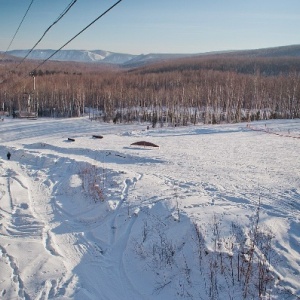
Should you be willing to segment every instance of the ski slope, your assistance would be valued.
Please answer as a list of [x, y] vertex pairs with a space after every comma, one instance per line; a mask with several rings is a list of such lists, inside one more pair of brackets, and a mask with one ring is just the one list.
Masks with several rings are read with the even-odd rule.
[[[105, 299], [110, 300], [131, 299], [300, 299], [300, 120], [276, 120], [246, 124], [201, 125], [176, 128], [152, 128], [148, 130], [144, 124], [119, 125], [99, 123], [85, 118], [23, 120], [7, 118], [0, 126], [0, 299]], [[130, 145], [138, 141], [147, 141], [159, 145], [159, 149]], [[7, 151], [12, 153], [11, 160], [6, 160]], [[104, 139], [94, 139], [92, 135], [102, 135]]]

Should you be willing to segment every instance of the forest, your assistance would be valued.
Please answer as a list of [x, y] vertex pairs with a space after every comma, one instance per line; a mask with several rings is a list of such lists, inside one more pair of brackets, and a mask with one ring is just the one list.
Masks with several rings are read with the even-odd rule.
[[300, 57], [255, 57], [221, 54], [223, 55], [199, 56], [159, 62], [133, 68], [128, 68], [92, 63], [79, 63], [50, 61], [36, 69], [37, 62], [28, 60], [21, 65], [17, 59], [4, 57], [0, 62], [0, 109], [10, 115], [17, 111], [37, 112], [39, 117], [77, 117], [87, 114], [93, 119], [106, 122], [122, 123], [135, 122], [149, 122], [154, 126], [179, 126], [202, 123], [209, 124], [230, 123], [257, 120], [282, 118], [289, 119], [300, 117]]

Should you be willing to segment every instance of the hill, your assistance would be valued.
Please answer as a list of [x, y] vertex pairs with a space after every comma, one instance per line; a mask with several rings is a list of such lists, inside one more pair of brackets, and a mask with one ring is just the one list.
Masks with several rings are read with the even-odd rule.
[[254, 57], [267, 57], [271, 58], [294, 57], [300, 57], [300, 45], [290, 45], [288, 46], [282, 46], [278, 47], [266, 48], [251, 50], [233, 51], [229, 53], [228, 54], [236, 56], [237, 55], [241, 56]]
[[[115, 64], [130, 67], [134, 67], [144, 65], [151, 63], [172, 60], [179, 58], [196, 57], [214, 57], [222, 55], [230, 56], [234, 56], [270, 58], [295, 57], [300, 57], [300, 45], [291, 45], [289, 46], [285, 46], [268, 48], [251, 50], [225, 51], [201, 53], [189, 54], [153, 53], [137, 55], [111, 52], [102, 50], [61, 50], [52, 57], [51, 60], [62, 61], [67, 61], [97, 63]], [[29, 54], [28, 59], [44, 60], [51, 56], [56, 50], [47, 49], [45, 50], [34, 50]], [[29, 50], [12, 50], [7, 52], [10, 55], [21, 58], [26, 56]]]

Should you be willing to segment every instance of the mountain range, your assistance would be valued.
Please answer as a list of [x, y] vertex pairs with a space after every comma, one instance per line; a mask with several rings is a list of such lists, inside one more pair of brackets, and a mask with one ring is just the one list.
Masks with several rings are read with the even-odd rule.
[[[33, 50], [27, 57], [28, 59], [41, 60], [45, 60], [49, 57], [53, 55], [50, 60], [61, 61], [86, 62], [84, 63], [103, 63], [107, 64], [128, 65], [140, 65], [162, 60], [166, 60], [190, 56], [196, 55], [194, 54], [151, 54], [143, 55], [145, 54], [138, 55], [119, 53], [101, 50], [61, 50], [55, 54], [55, 50], [47, 49], [39, 50]], [[21, 58], [25, 57], [28, 54], [29, 50], [12, 50], [7, 52], [9, 55]]]
[[[300, 57], [300, 45], [289, 45], [291, 46], [286, 46], [248, 50], [236, 50], [211, 52], [192, 54], [176, 54], [158, 53], [142, 54], [138, 55], [119, 53], [101, 50], [61, 50], [54, 55], [55, 50], [47, 49], [34, 50], [28, 55], [27, 59], [42, 60], [46, 60], [52, 55], [54, 56], [49, 60], [64, 61], [68, 61], [92, 63], [98, 63], [115, 64], [123, 66], [137, 66], [159, 61], [180, 58], [196, 56], [236, 55], [240, 56], [257, 57]], [[7, 52], [7, 54], [17, 57], [23, 58], [28, 54], [29, 50], [12, 50]]]

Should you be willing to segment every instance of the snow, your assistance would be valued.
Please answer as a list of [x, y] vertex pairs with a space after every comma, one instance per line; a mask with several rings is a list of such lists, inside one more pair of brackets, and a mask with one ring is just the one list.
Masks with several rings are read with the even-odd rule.
[[[146, 124], [117, 125], [94, 122], [85, 117], [73, 119], [51, 119], [23, 120], [6, 118], [0, 125], [0, 299], [107, 299], [111, 300], [128, 299], [300, 299], [300, 164], [299, 152], [300, 138], [300, 120], [277, 120], [238, 124], [204, 125], [170, 128], [165, 127], [146, 130]], [[129, 146], [141, 140], [158, 144], [159, 148]], [[262, 285], [264, 291], [260, 296], [257, 288]], [[12, 153], [11, 160], [6, 160], [7, 151]], [[254, 256], [249, 250], [255, 241]], [[261, 281], [259, 271], [267, 271]], [[103, 139], [92, 138], [95, 134], [102, 135]], [[68, 138], [76, 139], [72, 143]]]

